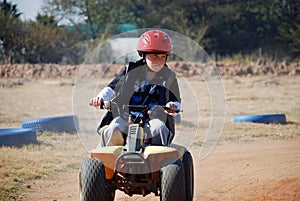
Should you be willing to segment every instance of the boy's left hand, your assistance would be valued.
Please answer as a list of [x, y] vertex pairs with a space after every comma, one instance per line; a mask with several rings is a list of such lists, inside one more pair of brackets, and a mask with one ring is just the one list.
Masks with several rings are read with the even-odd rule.
[[166, 104], [166, 108], [167, 107], [171, 109], [166, 109], [165, 112], [166, 113], [170, 115], [177, 113], [176, 110], [179, 110], [178, 106], [173, 102], [169, 102]]

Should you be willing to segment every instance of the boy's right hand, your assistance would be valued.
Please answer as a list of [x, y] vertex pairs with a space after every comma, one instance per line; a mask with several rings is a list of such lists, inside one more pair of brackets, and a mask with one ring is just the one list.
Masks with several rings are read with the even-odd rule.
[[103, 99], [99, 97], [93, 97], [95, 98], [91, 99], [90, 104], [91, 106], [103, 108]]

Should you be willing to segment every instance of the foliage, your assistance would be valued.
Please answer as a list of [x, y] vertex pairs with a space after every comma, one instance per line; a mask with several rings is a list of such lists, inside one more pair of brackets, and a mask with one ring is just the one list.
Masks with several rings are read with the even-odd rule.
[[6, 60], [10, 60], [13, 56], [18, 56], [18, 48], [20, 41], [21, 36], [20, 31], [22, 24], [22, 23], [19, 18], [20, 14], [18, 10], [16, 5], [6, 4], [4, 2], [0, 2], [0, 25], [1, 29], [0, 34], [0, 58], [6, 58]]
[[291, 50], [289, 46], [295, 33], [300, 22], [299, 14], [299, 3], [295, 0], [277, 0], [255, 1], [234, 1], [230, 2], [220, 0], [215, 2], [215, 4], [210, 12], [212, 17], [209, 20], [211, 25], [205, 37], [212, 39], [212, 43], [207, 46], [209, 50], [218, 52], [219, 54], [226, 55], [236, 53], [248, 53], [256, 51], [260, 48], [267, 54], [270, 56], [274, 56], [276, 54], [300, 54], [292, 50]]
[[75, 51], [79, 51], [75, 46], [77, 43], [77, 36], [69, 32], [65, 29], [57, 26], [57, 22], [53, 16], [43, 15], [39, 14], [37, 17], [37, 22], [29, 22], [26, 29], [24, 29], [24, 49], [23, 56], [24, 60], [30, 63], [60, 63], [65, 59], [64, 56], [67, 55], [69, 60], [68, 63], [77, 63], [80, 58], [78, 55], [72, 56], [70, 55], [76, 54]]
[[[65, 56], [63, 55], [68, 55], [69, 63], [78, 63], [83, 58], [73, 53], [79, 50], [74, 47], [77, 42], [78, 37], [74, 34], [70, 33], [66, 30], [58, 26], [54, 16], [45, 14], [38, 14], [36, 18], [37, 22], [27, 22], [23, 23], [19, 18], [20, 14], [15, 6], [8, 3], [7, 7], [13, 9], [6, 9], [5, 13], [1, 9], [0, 18], [0, 25], [2, 28], [0, 34], [0, 46], [0, 57], [4, 62], [17, 63], [23, 62], [30, 63], [59, 63], [63, 61]], [[1, 8], [5, 7], [2, 4]]]
[[34, 22], [22, 22], [18, 19], [21, 14], [18, 10], [16, 5], [1, 3], [0, 14], [0, 59], [4, 62], [31, 62], [78, 63], [82, 61], [86, 52], [85, 44], [92, 43], [98, 43], [122, 31], [121, 25], [131, 25], [137, 28], [162, 28], [176, 31], [189, 37], [198, 43], [207, 50], [209, 54], [224, 56], [241, 55], [255, 55], [267, 57], [273, 60], [290, 58], [297, 59], [300, 55], [300, 2], [296, 0], [276, 0], [254, 1], [232, 0], [195, 0], [175, 1], [171, 2], [166, 0], [116, 0], [112, 1], [102, 0], [45, 0], [43, 8], [44, 14], [39, 14]]

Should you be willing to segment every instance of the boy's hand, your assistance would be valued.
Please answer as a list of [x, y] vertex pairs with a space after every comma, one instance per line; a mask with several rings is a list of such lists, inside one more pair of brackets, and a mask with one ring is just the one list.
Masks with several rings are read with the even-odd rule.
[[173, 102], [169, 102], [166, 104], [166, 108], [167, 107], [171, 109], [167, 109], [164, 111], [168, 114], [172, 114], [176, 113], [177, 110], [179, 110], [178, 106]]
[[96, 98], [91, 99], [90, 104], [91, 106], [103, 108], [103, 99], [99, 97], [94, 97]]

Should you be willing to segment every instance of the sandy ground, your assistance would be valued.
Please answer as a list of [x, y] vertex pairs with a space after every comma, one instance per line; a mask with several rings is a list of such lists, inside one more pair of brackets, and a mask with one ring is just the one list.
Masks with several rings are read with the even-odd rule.
[[[204, 141], [205, 134], [210, 130], [212, 101], [208, 94], [212, 94], [213, 87], [207, 89], [208, 84], [193, 78], [187, 81], [194, 87], [196, 93], [191, 96], [186, 88], [182, 88], [184, 100], [194, 97], [197, 101], [191, 100], [192, 104], [186, 106], [183, 115], [183, 122], [179, 130], [186, 130], [189, 126], [194, 129], [195, 124], [186, 124], [194, 119], [193, 115], [189, 115], [190, 109], [201, 114], [200, 123], [199, 123], [194, 145], [190, 147], [195, 162], [195, 201], [206, 200], [300, 200], [300, 115], [300, 77], [236, 77], [223, 79], [224, 103], [226, 114], [223, 127], [221, 127], [221, 135], [216, 146], [211, 146], [211, 151], [205, 159], [199, 159], [200, 147], [196, 145]], [[23, 85], [10, 88], [1, 88], [0, 111], [0, 127], [20, 127], [20, 122], [27, 119], [58, 115], [72, 114], [72, 94], [74, 89], [70, 80], [39, 80], [37, 81], [25, 81]], [[30, 182], [30, 188], [21, 196], [19, 200], [50, 200], [64, 201], [79, 200], [78, 181], [78, 170], [68, 170], [50, 178]], [[273, 113], [283, 112], [287, 114], [288, 124], [280, 125], [236, 124], [231, 122], [234, 115], [265, 113]], [[121, 192], [117, 192], [116, 200], [124, 201], [135, 200], [160, 200], [153, 195], [149, 195], [145, 197], [137, 196], [129, 197]], [[180, 82], [182, 86], [187, 87], [183, 78]], [[194, 103], [200, 104], [195, 109]], [[187, 105], [187, 101], [183, 102]]]
[[[192, 148], [195, 166], [195, 188], [194, 201], [207, 200], [226, 200], [230, 201], [235, 200], [283, 200], [296, 201], [300, 199], [300, 156], [300, 138], [297, 139], [272, 141], [267, 140], [242, 144], [231, 143], [218, 146], [214, 150], [206, 159], [202, 160], [197, 158], [199, 148]], [[34, 183], [31, 189], [24, 195], [22, 200], [50, 200], [65, 201], [78, 200], [79, 196], [78, 179], [78, 171], [74, 171], [58, 175], [56, 179], [48, 180], [41, 180]], [[130, 197], [117, 190], [116, 200], [121, 201], [141, 201], [160, 200], [152, 194], [145, 197], [139, 196]]]

